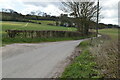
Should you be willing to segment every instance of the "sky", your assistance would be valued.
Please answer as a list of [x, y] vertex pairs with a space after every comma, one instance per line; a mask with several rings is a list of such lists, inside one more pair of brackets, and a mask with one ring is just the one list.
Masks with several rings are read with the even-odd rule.
[[[27, 14], [31, 12], [32, 11], [39, 11], [47, 13], [51, 15], [55, 15], [58, 16], [62, 13], [64, 13], [60, 8], [60, 1], [63, 1], [61, 0], [0, 0], [0, 9], [4, 8], [8, 9], [12, 9], [18, 12], [23, 14]], [[101, 23], [110, 24], [117, 24], [118, 26], [118, 3], [120, 0], [99, 0], [100, 2], [100, 6], [102, 7], [101, 12], [101, 17], [99, 22]], [[78, 0], [81, 1], [87, 1], [85, 0]], [[97, 0], [93, 0], [91, 1], [95, 1]]]

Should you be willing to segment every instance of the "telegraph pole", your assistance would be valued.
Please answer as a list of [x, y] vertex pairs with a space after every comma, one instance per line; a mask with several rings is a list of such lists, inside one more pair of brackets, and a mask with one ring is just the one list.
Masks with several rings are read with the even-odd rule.
[[99, 20], [99, 0], [98, 0], [97, 5], [97, 20], [96, 31], [96, 36], [98, 36], [98, 28], [99, 22], [98, 24]]

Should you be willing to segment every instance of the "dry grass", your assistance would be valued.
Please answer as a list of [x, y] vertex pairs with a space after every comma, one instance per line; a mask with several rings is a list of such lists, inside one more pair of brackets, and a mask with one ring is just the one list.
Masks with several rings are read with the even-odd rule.
[[104, 78], [118, 78], [119, 76], [118, 69], [119, 71], [118, 67], [119, 69], [118, 64], [118, 52], [119, 54], [118, 47], [118, 43], [117, 39], [115, 40], [114, 38], [114, 40], [107, 36], [103, 36], [103, 37], [96, 39], [92, 40], [91, 43], [90, 52], [91, 50], [92, 55], [96, 57], [96, 60], [95, 60], [98, 65], [97, 67], [99, 70], [101, 74], [101, 76], [102, 74]]

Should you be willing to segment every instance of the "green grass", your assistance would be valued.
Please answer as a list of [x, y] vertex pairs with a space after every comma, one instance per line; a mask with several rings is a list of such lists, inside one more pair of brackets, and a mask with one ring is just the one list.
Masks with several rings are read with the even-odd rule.
[[4, 31], [9, 29], [20, 30], [53, 30], [66, 31], [74, 31], [78, 30], [75, 28], [71, 28], [58, 26], [51, 26], [46, 24], [49, 22], [51, 21], [39, 21], [43, 23], [42, 24], [30, 23], [29, 22], [27, 26], [23, 26], [27, 24], [27, 22], [13, 22], [7, 21], [3, 21], [2, 24], [2, 30]]
[[[74, 37], [55, 37], [41, 38], [31, 38], [21, 37], [23, 38], [19, 37], [12, 38], [6, 37], [2, 38], [2, 46], [9, 44], [16, 43], [34, 43], [47, 42], [52, 42], [59, 41], [72, 40], [78, 40], [88, 38], [92, 36], [95, 36], [93, 35], [88, 35], [90, 36], [86, 36]], [[4, 34], [4, 36], [5, 36], [5, 35]]]
[[3, 38], [2, 41], [2, 46], [9, 44], [16, 43], [33, 43], [46, 42], [51, 42], [60, 41], [73, 40], [77, 40], [87, 38], [85, 37], [53, 37], [49, 38]]
[[[110, 78], [116, 78], [117, 76], [117, 72], [116, 74], [117, 68], [117, 63], [115, 61], [117, 60], [116, 55], [117, 51], [115, 50], [117, 50], [116, 43], [114, 43], [118, 38], [118, 29], [117, 29], [111, 28], [113, 29], [100, 29], [99, 32], [101, 34], [106, 35], [101, 37], [102, 38], [97, 38], [93, 40], [87, 40], [80, 43], [78, 47], [83, 51], [79, 54], [81, 55], [77, 57], [73, 60], [72, 64], [68, 65], [62, 75], [61, 78], [98, 78], [107, 77], [108, 75], [112, 77]], [[102, 69], [104, 70], [108, 70], [106, 72], [106, 74], [102, 73]], [[108, 59], [110, 60], [107, 60]], [[115, 64], [112, 64], [113, 63]]]
[[68, 66], [63, 73], [61, 77], [62, 78], [100, 78], [99, 73], [94, 67], [96, 66], [96, 64], [94, 60], [94, 57], [93, 57], [88, 49], [89, 41], [88, 40], [86, 41], [81, 42], [79, 46], [82, 50], [82, 53], [80, 53], [80, 56], [76, 57], [73, 62], [72, 64], [68, 65]]
[[117, 28], [110, 28], [108, 29], [100, 29], [99, 32], [100, 33], [104, 35], [108, 35], [109, 36], [113, 39], [118, 39], [118, 34], [120, 34], [120, 33]]
[[[75, 28], [71, 28], [58, 26], [54, 26], [46, 25], [50, 23], [55, 24], [55, 22], [53, 21], [45, 21], [35, 20], [31, 20], [34, 22], [41, 22], [42, 24], [31, 23], [25, 22], [18, 22], [8, 21], [4, 21], [1, 23], [0, 23], [2, 26], [2, 31], [1, 29], [0, 33], [3, 38], [2, 39], [2, 45], [10, 44], [15, 43], [29, 43], [42, 42], [46, 42], [57, 41], [70, 40], [74, 40], [77, 38], [38, 38], [34, 39], [28, 38], [30, 39], [26, 38], [23, 39], [19, 38], [12, 38], [14, 39], [10, 38], [5, 38], [6, 34], [5, 30], [9, 30], [7, 29], [12, 30], [50, 30], [65, 31], [74, 31], [78, 30]], [[82, 38], [81, 36], [79, 39]], [[28, 26], [25, 26], [26, 25]]]
[[50, 24], [54, 24], [55, 26], [56, 22], [55, 21], [51, 21], [43, 20], [31, 20], [29, 21], [36, 22], [40, 22], [42, 24], [46, 24], [44, 25]]
[[[0, 27], [1, 28], [2, 26], [2, 31], [0, 31], [0, 36], [1, 34], [4, 38], [4, 35], [6, 35], [5, 30], [9, 30], [7, 29], [12, 30], [52, 30], [65, 31], [74, 31], [78, 30], [75, 28], [71, 28], [58, 26], [51, 26], [46, 24], [54, 22], [52, 21], [39, 21], [43, 24], [29, 23], [28, 23], [28, 26], [27, 24], [27, 22], [20, 22], [6, 21], [2, 21], [2, 23], [0, 23], [0, 25], [3, 25], [1, 26]], [[26, 26], [24, 25], [27, 25], [27, 26]]]

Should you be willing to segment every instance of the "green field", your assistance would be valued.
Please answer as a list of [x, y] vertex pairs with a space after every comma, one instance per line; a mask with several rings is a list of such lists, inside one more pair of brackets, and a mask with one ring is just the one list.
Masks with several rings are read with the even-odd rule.
[[[55, 21], [42, 21], [38, 20], [40, 21], [36, 20], [30, 20], [33, 22], [40, 22], [41, 24], [34, 23], [24, 22], [20, 22], [6, 21], [2, 21], [2, 23], [0, 23], [2, 26], [1, 25], [2, 29], [0, 32], [0, 33], [2, 37], [2, 44], [3, 46], [8, 44], [17, 43], [31, 43], [42, 42], [46, 42], [57, 41], [70, 40], [81, 39], [82, 37], [73, 38], [67, 37], [69, 38], [58, 38], [60, 37], [56, 38], [57, 37], [51, 38], [33, 38], [35, 39], [27, 38], [8, 38], [7, 39], [5, 30], [50, 30], [65, 31], [74, 31], [78, 30], [76, 28], [68, 27], [54, 26], [55, 25]], [[52, 26], [47, 24], [53, 24]]]
[[46, 24], [50, 23], [55, 23], [52, 21], [39, 21], [43, 24], [30, 23], [24, 22], [14, 22], [10, 21], [12, 22], [8, 21], [3, 21], [2, 24], [2, 31], [9, 30], [7, 29], [18, 30], [53, 30], [66, 31], [76, 31], [76, 28], [72, 28], [57, 26], [52, 26]]
[[9, 30], [7, 29], [12, 30], [52, 30], [65, 31], [75, 31], [78, 29], [74, 28], [64, 27], [58, 26], [54, 26], [46, 25], [50, 23], [53, 24], [56, 22], [52, 21], [43, 21], [31, 20], [34, 22], [41, 22], [42, 24], [31, 23], [25, 22], [20, 22], [6, 21], [2, 21], [2, 23], [0, 23], [2, 26], [2, 31], [0, 31], [0, 35], [2, 33], [4, 36], [5, 30]]
[[43, 20], [31, 20], [29, 21], [36, 22], [40, 22], [40, 23], [45, 25], [50, 24], [56, 25], [55, 24], [57, 23], [55, 21], [51, 21]]
[[99, 33], [104, 34], [109, 36], [113, 39], [118, 39], [118, 34], [120, 34], [120, 31], [119, 33], [118, 29], [113, 28], [111, 29], [103, 29], [99, 30]]

